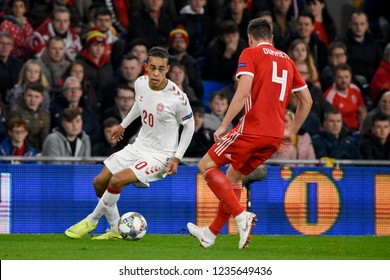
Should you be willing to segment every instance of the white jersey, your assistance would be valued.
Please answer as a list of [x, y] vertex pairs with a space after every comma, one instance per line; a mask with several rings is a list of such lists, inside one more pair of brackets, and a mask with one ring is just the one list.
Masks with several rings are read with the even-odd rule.
[[134, 85], [136, 96], [136, 100], [133, 106], [141, 117], [142, 126], [137, 138], [133, 145], [135, 148], [139, 148], [147, 151], [151, 153], [164, 153], [168, 157], [172, 157], [175, 153], [178, 147], [179, 133], [179, 126], [185, 124], [193, 119], [192, 111], [186, 94], [182, 92], [176, 84], [169, 80], [167, 85], [163, 90], [157, 91], [152, 90], [149, 85], [149, 80], [148, 76], [141, 76], [136, 80]]

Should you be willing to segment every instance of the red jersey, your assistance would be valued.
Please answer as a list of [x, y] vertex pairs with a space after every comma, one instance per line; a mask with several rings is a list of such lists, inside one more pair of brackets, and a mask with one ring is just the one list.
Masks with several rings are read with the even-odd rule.
[[325, 99], [341, 112], [344, 121], [347, 126], [352, 129], [358, 130], [359, 128], [358, 116], [357, 109], [365, 104], [361, 93], [359, 88], [355, 85], [351, 84], [348, 89], [346, 94], [339, 92], [334, 85], [327, 90], [324, 94]]
[[329, 45], [329, 38], [324, 25], [323, 23], [315, 21], [315, 26], [313, 31], [324, 44], [325, 42], [326, 47], [330, 46]]
[[292, 92], [301, 90], [308, 87], [298, 71], [293, 61], [283, 52], [276, 49], [269, 43], [260, 43], [257, 47], [246, 48], [240, 55], [236, 77], [238, 78], [242, 75], [249, 75], [253, 77], [252, 89], [250, 96], [246, 101], [243, 116], [240, 121], [238, 132], [245, 134], [268, 136], [279, 138], [284, 138], [285, 111], [289, 101]]

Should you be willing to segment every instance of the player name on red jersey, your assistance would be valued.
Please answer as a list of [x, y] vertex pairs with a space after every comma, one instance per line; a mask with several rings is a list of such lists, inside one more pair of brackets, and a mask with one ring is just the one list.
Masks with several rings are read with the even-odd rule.
[[273, 55], [278, 57], [287, 58], [288, 56], [283, 52], [279, 51], [275, 51], [271, 49], [265, 48], [263, 48], [263, 52], [266, 54]]

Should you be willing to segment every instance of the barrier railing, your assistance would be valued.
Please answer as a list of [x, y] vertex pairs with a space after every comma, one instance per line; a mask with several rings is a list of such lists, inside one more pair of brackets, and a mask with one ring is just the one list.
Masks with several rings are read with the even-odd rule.
[[[55, 163], [62, 163], [66, 162], [77, 163], [100, 163], [104, 161], [107, 157], [64, 157], [38, 156], [34, 157], [12, 156], [0, 156], [0, 162], [18, 163], [19, 162], [30, 162], [32, 161], [40, 163], [48, 163], [46, 162]], [[329, 163], [329, 159], [301, 160], [279, 159], [269, 159], [264, 163], [272, 165], [302, 165], [325, 166]], [[352, 165], [355, 166], [390, 166], [390, 160], [351, 160], [331, 159], [333, 167]], [[200, 158], [183, 158], [180, 164], [189, 165], [195, 165], [199, 162]]]

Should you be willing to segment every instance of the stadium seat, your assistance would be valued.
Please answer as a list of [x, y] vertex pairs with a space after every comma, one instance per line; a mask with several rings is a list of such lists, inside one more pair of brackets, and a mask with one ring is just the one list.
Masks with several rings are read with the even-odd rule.
[[203, 56], [199, 56], [201, 57], [196, 58], [197, 64], [200, 71], [203, 72], [205, 61], [205, 57]]
[[210, 80], [206, 81], [202, 81], [203, 88], [204, 92], [203, 94], [203, 98], [202, 102], [206, 109], [206, 113], [210, 111], [208, 105], [211, 96], [213, 92], [217, 91], [225, 87], [225, 85], [224, 83]]

